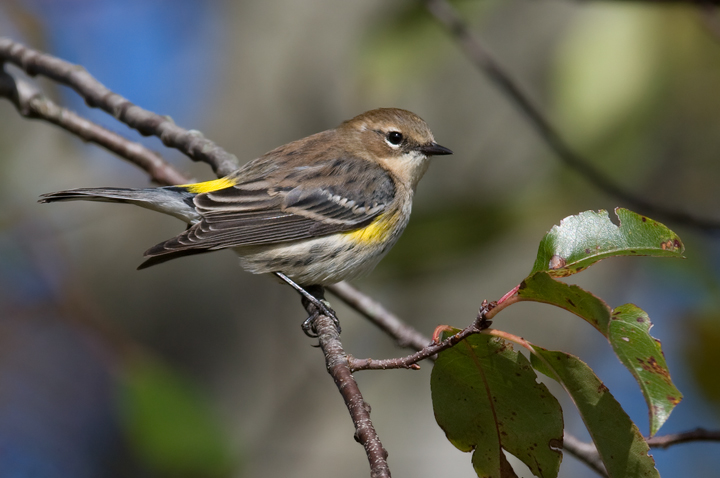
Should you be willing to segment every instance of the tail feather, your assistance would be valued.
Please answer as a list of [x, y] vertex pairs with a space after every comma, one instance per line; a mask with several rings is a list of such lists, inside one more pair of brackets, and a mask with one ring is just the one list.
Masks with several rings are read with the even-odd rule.
[[138, 196], [137, 192], [142, 190], [123, 188], [82, 188], [62, 191], [44, 194], [40, 196], [39, 203], [47, 203], [70, 200], [83, 200], [113, 202], [128, 202], [132, 200], [138, 201]]
[[196, 194], [188, 192], [184, 187], [164, 187], [160, 188], [139, 189], [119, 188], [85, 188], [68, 190], [40, 195], [39, 203], [48, 203], [73, 200], [82, 200], [106, 202], [128, 203], [174, 216], [186, 222], [191, 223], [197, 221], [199, 216], [195, 209], [193, 199]]
[[[159, 264], [181, 257], [211, 252], [209, 249], [188, 249], [184, 250], [167, 252], [160, 252], [155, 255], [151, 255], [148, 250], [145, 254], [146, 260], [137, 267], [137, 270], [141, 270]], [[158, 246], [154, 246], [154, 249], [161, 245], [160, 243]]]
[[139, 270], [177, 258], [181, 257], [209, 252], [219, 249], [211, 244], [201, 247], [192, 244], [192, 240], [188, 240], [187, 234], [193, 230], [193, 227], [189, 225], [185, 232], [177, 236], [164, 241], [156, 245], [145, 251], [144, 256], [147, 259], [137, 268]]

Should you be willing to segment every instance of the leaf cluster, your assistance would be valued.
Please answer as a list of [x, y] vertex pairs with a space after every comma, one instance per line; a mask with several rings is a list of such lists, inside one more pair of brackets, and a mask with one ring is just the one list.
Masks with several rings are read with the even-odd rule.
[[[462, 451], [473, 451], [472, 464], [479, 477], [516, 477], [506, 457], [506, 452], [518, 458], [538, 477], [557, 477], [562, 459], [563, 419], [559, 402], [537, 378], [536, 370], [560, 383], [575, 404], [597, 448], [598, 453], [610, 477], [659, 477], [645, 440], [637, 427], [592, 369], [579, 358], [561, 351], [551, 351], [499, 330], [488, 329], [467, 338], [454, 347], [440, 353], [430, 379], [435, 417], [450, 441]], [[682, 257], [684, 247], [679, 237], [664, 225], [620, 207], [616, 212], [621, 225], [614, 225], [606, 211], [587, 211], [567, 218], [551, 229], [541, 241], [535, 263], [529, 275], [495, 305], [500, 309], [521, 301], [541, 302], [565, 309], [591, 324], [608, 341], [619, 360], [635, 378], [648, 405], [651, 436], [658, 431], [683, 396], [673, 383], [659, 343], [648, 333], [652, 325], [647, 314], [634, 304], [626, 304], [613, 308], [587, 290], [557, 280], [581, 271], [603, 259], [615, 256], [637, 256]], [[530, 351], [530, 360], [513, 349], [512, 342]], [[450, 329], [443, 334], [458, 332]]]

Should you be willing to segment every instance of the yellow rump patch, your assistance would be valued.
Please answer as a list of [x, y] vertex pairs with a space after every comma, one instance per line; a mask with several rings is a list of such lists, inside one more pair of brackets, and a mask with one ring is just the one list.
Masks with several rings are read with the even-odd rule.
[[385, 242], [392, 230], [391, 226], [393, 216], [388, 217], [384, 215], [380, 215], [377, 219], [367, 226], [361, 229], [345, 233], [352, 241], [363, 244], [372, 244]]
[[236, 182], [234, 180], [227, 177], [218, 179], [194, 184], [181, 185], [178, 187], [184, 187], [188, 192], [200, 194], [219, 190], [234, 186]]

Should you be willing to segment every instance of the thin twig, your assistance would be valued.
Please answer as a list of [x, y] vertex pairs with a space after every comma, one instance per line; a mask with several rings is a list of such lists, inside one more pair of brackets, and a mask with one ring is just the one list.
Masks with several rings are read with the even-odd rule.
[[[347, 284], [342, 283], [328, 288], [351, 307], [365, 316], [373, 323], [377, 325], [400, 344], [409, 337], [417, 336], [421, 339], [407, 342], [404, 347], [414, 349], [418, 352], [426, 348], [425, 344], [430, 343], [430, 339], [425, 337], [418, 331], [398, 317], [388, 311], [379, 303], [362, 292]], [[602, 476], [608, 476], [603, 473], [604, 468], [597, 464], [601, 462], [597, 453], [593, 454], [594, 445], [586, 443], [566, 432], [564, 437], [563, 450], [572, 455]], [[364, 366], [366, 361], [375, 364], [382, 364], [381, 360], [361, 359], [352, 359], [350, 362], [353, 369]], [[400, 359], [410, 363], [418, 356], [414, 354]], [[434, 355], [427, 358], [432, 360]], [[505, 302], [510, 302], [507, 298]], [[365, 367], [369, 369], [373, 367]]]
[[594, 444], [585, 442], [566, 432], [563, 439], [563, 449], [580, 461], [584, 463], [590, 468], [595, 471], [601, 476], [608, 477], [608, 475], [604, 465]]
[[190, 182], [190, 178], [180, 172], [166, 161], [158, 154], [138, 143], [127, 139], [65, 108], [59, 106], [28, 82], [14, 78], [0, 67], [0, 97], [4, 97], [10, 100], [22, 116], [31, 119], [40, 119], [56, 125], [75, 135], [84, 141], [94, 143], [103, 147], [143, 169], [153, 181], [161, 185], [170, 185]]
[[414, 353], [404, 357], [388, 359], [359, 359], [349, 358], [350, 367], [353, 371], [368, 370], [379, 370], [403, 368], [410, 369], [420, 369], [416, 362], [432, 357], [445, 350], [454, 346], [461, 341], [471, 335], [479, 333], [487, 328], [490, 324], [487, 315], [494, 305], [489, 304], [485, 300], [475, 321], [464, 329], [447, 338], [441, 342], [433, 342]]
[[224, 150], [197, 131], [190, 131], [175, 125], [169, 117], [159, 115], [135, 105], [125, 98], [111, 91], [98, 81], [83, 68], [47, 54], [36, 51], [8, 38], [0, 38], [0, 62], [4, 61], [15, 65], [31, 76], [41, 75], [72, 88], [81, 96], [90, 107], [100, 108], [122, 122], [146, 136], [157, 136], [165, 145], [179, 150], [195, 161], [201, 161], [210, 165], [218, 176], [225, 176], [238, 168], [237, 158]]
[[327, 289], [355, 310], [359, 312], [395, 340], [400, 347], [420, 350], [431, 343], [431, 339], [425, 336], [413, 327], [407, 324], [385, 308], [382, 304], [360, 291], [347, 282], [342, 282], [327, 287]]
[[624, 201], [633, 207], [658, 218], [688, 225], [704, 230], [713, 230], [720, 229], [720, 221], [695, 217], [685, 212], [664, 207], [653, 203], [622, 188], [614, 181], [573, 150], [541, 110], [530, 98], [484, 44], [476, 37], [451, 4], [446, 0], [424, 0], [428, 10], [448, 31], [471, 62], [489, 78], [522, 112], [541, 137], [558, 156], [564, 164], [576, 171], [599, 189]]
[[404, 357], [388, 359], [374, 359], [368, 358], [364, 359], [348, 358], [352, 372], [364, 370], [381, 370], [405, 368], [406, 369], [419, 369], [417, 362], [430, 358], [443, 351], [455, 345], [469, 336], [480, 332], [480, 330], [474, 323], [469, 326], [439, 343], [433, 343], [414, 353]]
[[[387, 478], [391, 476], [387, 461], [387, 452], [384, 448], [370, 419], [370, 406], [365, 402], [348, 364], [348, 358], [344, 351], [338, 331], [332, 318], [321, 314], [314, 320], [313, 328], [317, 335], [320, 346], [325, 356], [326, 366], [344, 400], [356, 429], [355, 438], [364, 447], [371, 469], [371, 478]], [[305, 300], [303, 303], [309, 315], [313, 316], [319, 312], [312, 302]]]
[[[474, 322], [458, 333], [439, 343], [435, 339], [429, 342], [416, 330], [386, 310], [378, 303], [350, 286], [346, 285], [332, 290], [337, 291], [338, 296], [347, 297], [346, 302], [379, 326], [399, 343], [406, 342], [408, 347], [415, 349], [417, 352], [404, 357], [389, 359], [361, 359], [351, 358], [350, 363], [353, 371], [366, 370], [380, 370], [400, 368], [413, 369], [419, 369], [417, 362], [429, 358], [433, 359], [436, 354], [453, 346], [470, 335], [481, 332], [489, 327], [494, 316], [505, 308], [518, 301], [516, 293], [516, 287], [502, 297], [500, 301], [494, 302], [483, 301], [478, 313]], [[414, 341], [408, 343], [408, 337], [416, 337]]]
[[[702, 428], [698, 428], [693, 430], [646, 438], [648, 445], [652, 448], [666, 448], [678, 444], [699, 441], [711, 441], [720, 442], [720, 430], [707, 430]], [[604, 467], [594, 444], [590, 443], [584, 442], [569, 434], [565, 434], [563, 448], [568, 452], [597, 472], [602, 476], [607, 476]]]
[[657, 448], [666, 448], [673, 445], [696, 441], [720, 441], [720, 430], [708, 430], [701, 428], [697, 428], [693, 430], [648, 438], [646, 440], [650, 447]]

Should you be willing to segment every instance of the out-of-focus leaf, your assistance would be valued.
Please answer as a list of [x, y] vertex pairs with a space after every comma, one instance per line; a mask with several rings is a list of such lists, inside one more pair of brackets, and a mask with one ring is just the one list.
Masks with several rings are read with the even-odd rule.
[[219, 423], [206, 402], [192, 387], [170, 369], [150, 360], [137, 360], [128, 367], [121, 405], [124, 422], [131, 445], [140, 460], [161, 477], [230, 477], [233, 467], [233, 460], [229, 451], [229, 445], [221, 430]]
[[485, 335], [473, 335], [452, 348], [440, 353], [432, 371], [431, 382], [432, 397], [436, 420], [452, 443], [462, 451], [473, 451], [472, 463], [479, 477], [510, 477], [515, 476], [503, 453], [503, 448], [524, 462], [537, 477], [557, 477], [562, 456], [559, 449], [562, 443], [563, 425], [562, 414], [559, 404], [544, 385], [536, 381], [537, 377], [526, 358], [513, 350], [511, 345], [502, 340]]
[[663, 91], [663, 81], [670, 71], [663, 60], [668, 55], [662, 47], [662, 12], [629, 2], [598, 2], [585, 6], [559, 46], [554, 79], [556, 87], [555, 96], [563, 130], [576, 141], [594, 145], [612, 136], [617, 140], [623, 128], [641, 116], [648, 117], [646, 110], [655, 103]]
[[611, 309], [606, 303], [589, 292], [575, 285], [569, 285], [553, 279], [547, 272], [537, 272], [524, 280], [520, 285], [517, 294], [523, 300], [535, 301], [550, 304], [565, 309], [582, 318], [606, 336], [611, 315]]
[[391, 270], [396, 273], [410, 276], [437, 267], [441, 264], [445, 266], [455, 260], [459, 261], [480, 250], [507, 230], [513, 222], [512, 214], [498, 205], [459, 204], [455, 203], [437, 210], [413, 212], [413, 216], [399, 243], [380, 264], [380, 270]]
[[586, 364], [574, 356], [561, 352], [548, 350], [534, 346], [536, 355], [531, 355], [531, 361], [536, 370], [560, 382], [573, 400], [596, 446], [602, 460], [611, 478], [641, 478], [660, 477], [652, 457], [648, 455], [649, 448], [638, 429], [606, 387]]
[[620, 221], [619, 227], [612, 223], [606, 210], [587, 211], [563, 219], [560, 224], [555, 226], [545, 235], [540, 244], [537, 257], [531, 274], [544, 270], [554, 277], [565, 277], [581, 271], [598, 261], [611, 256], [623, 256], [640, 255], [682, 257], [684, 247], [679, 237], [663, 224], [623, 208], [617, 208], [615, 211]]
[[673, 383], [661, 349], [660, 343], [648, 334], [652, 324], [647, 314], [641, 309], [632, 304], [626, 304], [615, 309], [612, 314], [612, 319], [609, 325], [608, 338], [615, 352], [621, 361], [636, 379], [639, 384], [648, 405], [650, 421], [650, 434], [654, 435], [667, 419], [675, 406], [680, 402], [683, 396]]
[[[365, 81], [376, 83], [383, 80], [385, 87], [390, 86], [393, 91], [399, 88], [406, 89], [408, 79], [418, 75], [425, 75], [437, 71], [438, 67], [444, 60], [445, 53], [455, 46], [447, 40], [447, 35], [422, 2], [393, 2], [384, 5], [381, 18], [369, 32], [368, 38], [364, 45], [360, 72], [372, 72]], [[452, 1], [454, 7], [461, 11], [464, 20], [470, 22], [481, 17], [501, 2], [491, 0], [482, 2], [472, 1]], [[417, 52], [422, 52], [422, 60], [418, 60]]]
[[700, 316], [683, 318], [683, 324], [687, 324], [690, 330], [685, 352], [687, 356], [692, 374], [705, 398], [713, 402], [716, 407], [720, 407], [720, 380], [718, 380], [718, 364], [720, 364], [720, 317], [719, 311], [709, 311]]

